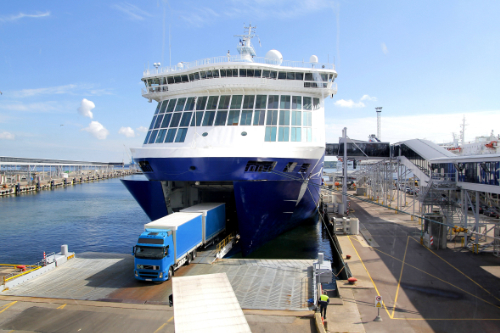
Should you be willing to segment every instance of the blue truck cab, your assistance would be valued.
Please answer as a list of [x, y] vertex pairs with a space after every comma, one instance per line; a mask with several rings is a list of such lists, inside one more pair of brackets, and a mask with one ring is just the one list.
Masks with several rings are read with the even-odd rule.
[[[225, 230], [225, 205], [220, 203], [201, 206], [207, 211], [199, 212], [180, 212], [171, 214], [144, 225], [145, 230], [139, 237], [137, 244], [133, 247], [134, 263], [134, 275], [137, 280], [159, 282], [171, 279], [175, 270], [185, 264], [189, 264], [196, 256], [196, 252], [199, 247], [206, 244], [219, 234]], [[211, 210], [210, 205], [214, 206]], [[209, 233], [207, 238], [207, 230]]]

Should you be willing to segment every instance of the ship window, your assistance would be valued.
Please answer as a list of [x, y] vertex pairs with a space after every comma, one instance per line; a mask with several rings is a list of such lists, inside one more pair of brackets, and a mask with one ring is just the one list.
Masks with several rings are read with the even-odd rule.
[[269, 95], [268, 98], [268, 109], [278, 109], [279, 96], [277, 95]]
[[217, 126], [225, 126], [228, 113], [228, 111], [218, 111], [216, 117], [214, 125]]
[[305, 141], [308, 142], [312, 142], [312, 129], [310, 128], [303, 128], [304, 132]]
[[192, 112], [184, 112], [182, 115], [182, 120], [181, 118], [180, 126], [189, 126], [190, 120], [191, 120]]
[[[234, 77], [238, 77], [238, 69], [232, 69], [232, 76]], [[228, 72], [229, 73], [229, 69]], [[227, 75], [229, 76], [229, 74]]]
[[265, 115], [265, 110], [256, 110], [255, 113], [253, 120], [253, 124], [254, 126], [256, 125], [260, 126], [264, 125]]
[[314, 81], [312, 73], [305, 73], [305, 81]]
[[163, 118], [163, 115], [159, 115], [156, 120], [154, 127], [154, 129], [155, 129], [159, 128]]
[[206, 111], [203, 119], [203, 123], [202, 126], [212, 126], [214, 121], [215, 115], [215, 111]]
[[180, 121], [181, 115], [183, 114], [179, 113], [174, 113], [170, 124], [170, 127], [177, 127]]
[[303, 78], [303, 73], [301, 73], [297, 72], [299, 73], [295, 73], [295, 80], [301, 80], [302, 82]]
[[174, 76], [175, 83], [181, 83], [182, 81], [182, 80], [181, 76]]
[[163, 141], [165, 137], [166, 131], [168, 130], [164, 129], [161, 129], [158, 134], [157, 139], [156, 137], [155, 143], [163, 143]]
[[328, 82], [328, 74], [324, 73], [326, 74], [321, 74], [321, 80], [326, 82], [327, 80]]
[[197, 73], [194, 73], [194, 78], [195, 80], [199, 80], [200, 79], [200, 75], [199, 72], [195, 72]]
[[320, 99], [318, 98], [313, 98], [314, 110], [316, 110], [320, 109]]
[[246, 109], [253, 109], [254, 107], [255, 95], [247, 95], [244, 97], [243, 108]]
[[232, 96], [231, 105], [230, 109], [241, 109], [241, 107], [243, 96], [241, 95], [234, 95]]
[[303, 112], [303, 126], [312, 126], [312, 113], [310, 112]]
[[190, 81], [194, 81], [194, 74], [189, 74], [189, 79]]
[[147, 144], [150, 136], [151, 135], [151, 131], [149, 131], [146, 136], [145, 141], [144, 139], [144, 144]]
[[283, 172], [293, 172], [293, 171], [295, 168], [297, 164], [296, 162], [289, 162], [284, 169]]
[[286, 110], [280, 110], [279, 115], [279, 125], [290, 125], [290, 111]]
[[301, 140], [301, 128], [299, 127], [292, 127], [291, 130], [291, 141], [294, 142], [300, 142]]
[[156, 109], [154, 114], [158, 114], [160, 109], [161, 103], [162, 102], [159, 102]]
[[247, 77], [254, 77], [254, 72], [256, 72], [252, 69], [247, 69]]
[[197, 101], [196, 102], [196, 110], [204, 110], [206, 105], [207, 99], [207, 97], [205, 96], [201, 97], [198, 97]]
[[214, 110], [216, 109], [219, 97], [220, 96], [210, 96], [208, 100], [207, 109], [208, 110]]
[[221, 77], [226, 77], [227, 75], [226, 74], [226, 70], [225, 69], [221, 69], [220, 71]]
[[149, 142], [148, 143], [150, 144], [154, 142], [156, 138], [158, 131], [159, 130], [154, 130], [154, 132], [153, 130], [149, 139]]
[[220, 96], [219, 104], [218, 105], [218, 109], [225, 109], [225, 110], [229, 108], [230, 96], [228, 95], [223, 95], [225, 96]]
[[177, 132], [177, 135], [175, 139], [175, 142], [184, 142], [187, 132], [188, 129], [186, 128], [179, 128]]
[[241, 116], [240, 126], [241, 125], [251, 125], [252, 115], [252, 110], [243, 110]]
[[256, 77], [260, 78], [261, 76], [261, 70], [256, 69], [254, 75], [254, 77]]
[[194, 109], [195, 103], [195, 97], [192, 97], [188, 98], [185, 106], [184, 111], [192, 111]]
[[176, 106], [175, 111], [183, 111], [186, 100], [186, 98], [179, 98]]
[[154, 116], [150, 125], [149, 129], [152, 129], [154, 125], [156, 120], [156, 116]]
[[154, 78], [152, 83], [156, 85], [159, 85], [160, 81], [159, 83], [159, 78]]
[[228, 126], [237, 126], [239, 122], [240, 112], [241, 111], [238, 110], [234, 111], [230, 111], [227, 123]]
[[292, 111], [292, 125], [295, 126], [301, 126], [301, 119], [302, 115], [300, 114], [303, 112], [299, 111]]
[[165, 143], [169, 143], [174, 142], [175, 135], [177, 131], [177, 129], [175, 128], [173, 129], [169, 129], [166, 136]]
[[168, 84], [173, 84], [175, 83], [174, 78], [173, 76], [169, 76], [168, 78], [167, 76], [167, 80]]
[[167, 112], [173, 112], [174, 110], [177, 99], [171, 99], [169, 103], [167, 108]]
[[219, 70], [212, 70], [212, 74], [214, 78], [219, 78]]
[[279, 127], [278, 136], [278, 141], [281, 142], [288, 142], [289, 140], [289, 127]]
[[268, 110], [267, 113], [266, 125], [277, 125], [278, 113], [278, 111], [276, 110]]
[[262, 77], [267, 78], [271, 77], [270, 76], [270, 71], [268, 70], [263, 70], [263, 72]]
[[247, 76], [247, 72], [246, 69], [239, 69], [239, 76], [241, 77], [245, 77]]
[[152, 82], [152, 80], [150, 79], [147, 80], [149, 86], [151, 86]]
[[167, 128], [171, 119], [172, 115], [171, 113], [166, 113], [164, 117], [161, 125], [162, 128]]
[[302, 109], [302, 100], [301, 96], [292, 96], [292, 109]]
[[207, 71], [206, 72], [206, 77], [207, 79], [211, 79], [213, 77], [212, 72], [211, 70]]
[[279, 72], [278, 77], [278, 79], [281, 79], [279, 80], [283, 79], [283, 80], [287, 78], [287, 73], [285, 72]]
[[268, 142], [275, 142], [276, 140], [276, 135], [277, 127], [266, 127], [265, 137], [265, 141]]
[[271, 71], [270, 74], [270, 78], [272, 79], [276, 79], [277, 77], [277, 71]]
[[205, 71], [200, 71], [200, 78], [202, 79], [206, 79], [207, 76]]
[[160, 113], [165, 113], [166, 108], [168, 104], [168, 100], [164, 100], [162, 103], [160, 111]]
[[329, 81], [332, 82], [334, 81], [333, 76], [333, 74], [329, 74]]
[[201, 124], [203, 116], [204, 111], [196, 111], [194, 115], [191, 122], [190, 126], [201, 126]]
[[290, 101], [291, 97], [289, 96], [283, 96], [282, 94], [281, 98], [280, 109], [290, 109]]
[[291, 72], [288, 72], [287, 75], [286, 79], [287, 78], [289, 80], [295, 80], [295, 73]]
[[306, 110], [312, 110], [312, 101], [311, 97], [303, 97], [303, 109]]
[[182, 82], [189, 82], [188, 76], [186, 75], [182, 75], [181, 78], [182, 78]]
[[256, 106], [255, 104], [256, 109], [265, 109], [266, 107], [267, 96], [265, 95], [257, 95], [256, 100]]

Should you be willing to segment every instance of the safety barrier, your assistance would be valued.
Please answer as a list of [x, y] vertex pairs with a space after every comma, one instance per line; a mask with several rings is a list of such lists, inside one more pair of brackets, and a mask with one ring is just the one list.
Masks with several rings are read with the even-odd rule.
[[220, 252], [234, 237], [234, 233], [231, 233], [220, 242], [218, 243], [217, 248], [217, 252]]
[[0, 264], [0, 266], [17, 268], [19, 266], [23, 266], [28, 269], [14, 272], [12, 272], [4, 276], [3, 277], [3, 283], [1, 284], [5, 285], [6, 283], [7, 282], [16, 278], [24, 275], [37, 270], [41, 268], [43, 266], [35, 265], [26, 265], [6, 264]]

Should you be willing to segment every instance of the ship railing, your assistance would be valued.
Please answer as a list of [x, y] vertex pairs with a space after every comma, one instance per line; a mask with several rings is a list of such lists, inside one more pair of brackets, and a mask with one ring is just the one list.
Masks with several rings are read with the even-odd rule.
[[222, 241], [217, 244], [217, 253], [221, 252], [222, 248], [223, 250], [225, 246], [228, 245], [235, 236], [234, 233], [230, 233], [229, 235], [225, 237]]
[[163, 67], [156, 69], [148, 69], [143, 72], [143, 77], [147, 77], [152, 76], [180, 72], [203, 66], [225, 63], [246, 63], [263, 64], [275, 66], [297, 68], [327, 69], [335, 70], [335, 66], [333, 64], [325, 63], [313, 63], [301, 61], [294, 61], [284, 60], [281, 64], [277, 61], [263, 57], [253, 57], [251, 61], [247, 58], [243, 58], [238, 55], [236, 56], [222, 56], [198, 60], [191, 62], [182, 62], [174, 66]]
[[222, 79], [208, 79], [182, 83], [166, 85], [162, 85], [141, 89], [142, 95], [168, 93], [190, 90], [197, 87], [202, 87], [204, 88], [217, 86], [225, 88], [248, 87], [254, 86], [256, 87], [260, 87], [264, 86], [268, 88], [275, 86], [280, 88], [301, 89], [310, 89], [312, 93], [318, 89], [328, 89], [337, 92], [337, 82], [317, 82], [317, 83], [318, 87], [305, 87], [304, 83], [316, 83], [316, 82], [312, 82], [288, 80], [277, 80], [265, 78], [224, 78]]
[[[31, 265], [27, 265], [7, 264], [0, 264], [0, 267], [11, 267], [16, 270], [3, 276], [2, 283], [4, 285], [9, 281], [24, 275], [32, 272], [41, 268], [42, 266], [37, 264]], [[23, 265], [24, 269], [17, 268]]]

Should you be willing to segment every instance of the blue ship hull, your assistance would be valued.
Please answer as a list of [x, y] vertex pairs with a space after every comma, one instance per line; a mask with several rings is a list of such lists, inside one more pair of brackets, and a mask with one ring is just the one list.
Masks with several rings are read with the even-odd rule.
[[[161, 184], [162, 181], [217, 182], [217, 181], [232, 182], [243, 255], [247, 255], [265, 243], [302, 222], [315, 216], [319, 199], [319, 188], [324, 157], [320, 159], [272, 159], [275, 163], [274, 172], [252, 172], [248, 170], [247, 163], [256, 160], [262, 162], [271, 161], [271, 159], [239, 158], [159, 158], [137, 159], [136, 162], [141, 163], [148, 181], [121, 180], [152, 221], [168, 214]], [[282, 172], [288, 163], [297, 162], [297, 166], [293, 172]], [[304, 163], [311, 165], [306, 172], [297, 172]], [[295, 179], [305, 179], [299, 182]], [[305, 182], [309, 176], [309, 182]]]

